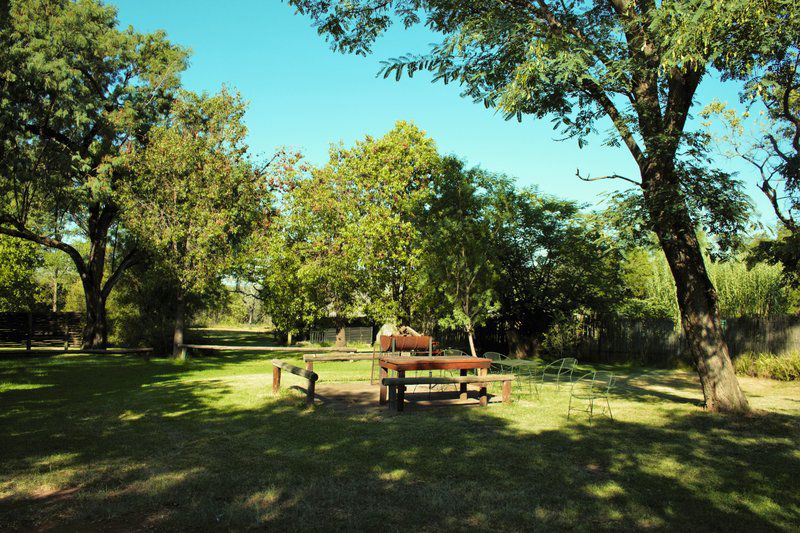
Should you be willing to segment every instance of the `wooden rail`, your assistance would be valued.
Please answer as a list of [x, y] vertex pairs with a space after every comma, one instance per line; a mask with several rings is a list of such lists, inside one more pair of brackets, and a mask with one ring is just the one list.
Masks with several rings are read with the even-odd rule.
[[270, 346], [225, 345], [197, 344], [179, 344], [178, 346], [182, 353], [181, 355], [185, 357], [190, 349], [216, 351], [237, 351], [260, 352], [311, 352], [328, 351], [333, 352], [335, 351], [349, 353], [355, 353], [359, 350], [355, 348], [350, 349], [346, 348], [324, 347], [292, 347]]
[[273, 393], [276, 394], [280, 391], [281, 375], [282, 370], [283, 370], [302, 377], [308, 380], [306, 399], [307, 404], [312, 405], [314, 401], [315, 389], [315, 384], [318, 379], [318, 375], [312, 371], [307, 370], [278, 359], [272, 359], [273, 369]]
[[22, 357], [53, 356], [72, 354], [114, 355], [141, 355], [147, 358], [152, 354], [154, 348], [120, 348], [98, 349], [83, 349], [77, 348], [70, 350], [66, 350], [59, 348], [54, 348], [50, 349], [44, 348], [35, 348], [28, 350], [10, 350], [0, 349], [0, 358], [5, 357]]
[[304, 355], [303, 359], [306, 364], [306, 369], [312, 371], [315, 362], [338, 362], [361, 361], [367, 361], [372, 360], [374, 356], [369, 353], [352, 353], [343, 352], [345, 353], [325, 354], [312, 354]]

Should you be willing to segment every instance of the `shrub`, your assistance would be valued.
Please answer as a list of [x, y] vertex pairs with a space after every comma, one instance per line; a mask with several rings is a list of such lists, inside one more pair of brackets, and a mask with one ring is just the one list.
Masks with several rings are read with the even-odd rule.
[[135, 265], [127, 274], [112, 293], [107, 305], [108, 318], [111, 329], [110, 340], [112, 344], [128, 347], [147, 346], [154, 348], [157, 354], [167, 354], [171, 352], [172, 338], [175, 320], [176, 291], [172, 282], [165, 276], [142, 265]]
[[800, 380], [800, 352], [794, 352], [781, 355], [762, 353], [757, 354], [753, 353], [745, 353], [736, 358], [734, 362], [737, 374], [786, 381]]

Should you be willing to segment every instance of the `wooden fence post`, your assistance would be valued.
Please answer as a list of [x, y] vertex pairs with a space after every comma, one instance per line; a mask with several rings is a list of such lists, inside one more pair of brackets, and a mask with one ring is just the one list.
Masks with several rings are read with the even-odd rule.
[[280, 388], [281, 372], [281, 368], [277, 366], [273, 366], [273, 394], [278, 394]]
[[314, 404], [315, 388], [315, 381], [309, 379], [307, 387], [307, 393], [306, 402], [309, 406]]

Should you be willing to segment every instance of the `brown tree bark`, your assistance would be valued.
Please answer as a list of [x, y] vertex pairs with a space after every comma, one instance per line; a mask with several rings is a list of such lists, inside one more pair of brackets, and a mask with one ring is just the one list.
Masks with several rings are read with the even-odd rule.
[[175, 324], [173, 338], [173, 358], [180, 358], [184, 350], [179, 346], [184, 343], [185, 321], [185, 299], [181, 291], [179, 292], [177, 298], [176, 307]]
[[337, 328], [335, 344], [336, 347], [344, 347], [347, 345], [345, 325], [340, 323], [341, 324], [337, 324]]
[[685, 203], [676, 201], [680, 194], [678, 180], [670, 165], [660, 167], [650, 166], [643, 175], [644, 194], [649, 213], [654, 223], [654, 228], [675, 280], [683, 330], [689, 343], [691, 353], [699, 375], [707, 409], [711, 411], [746, 412], [750, 409], [748, 402], [740, 387], [723, 333], [718, 308], [717, 294], [708, 274], [694, 227]]
[[470, 349], [472, 357], [477, 357], [474, 340], [474, 333], [471, 329], [467, 331], [468, 339]]

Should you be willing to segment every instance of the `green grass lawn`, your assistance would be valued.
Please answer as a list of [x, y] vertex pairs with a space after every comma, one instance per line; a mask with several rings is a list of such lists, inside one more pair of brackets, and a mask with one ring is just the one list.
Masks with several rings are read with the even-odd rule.
[[[572, 529], [796, 530], [800, 524], [800, 384], [745, 378], [741, 380], [758, 414], [743, 419], [708, 415], [696, 406], [701, 396], [694, 376], [686, 372], [617, 367], [622, 378], [611, 402], [616, 420], [566, 419], [567, 393], [548, 390], [540, 401], [526, 396], [509, 405], [492, 405], [488, 408], [435, 407], [402, 414], [347, 411], [322, 407], [306, 409], [299, 394], [289, 389], [276, 398], [271, 395], [271, 354], [225, 354], [177, 363], [120, 356], [62, 356], [57, 358], [0, 361], [0, 529], [119, 530], [142, 529], [275, 528], [296, 530], [367, 529], [453, 530]], [[370, 363], [317, 364], [321, 380], [368, 379]], [[300, 378], [287, 374], [285, 382], [301, 384]]]

